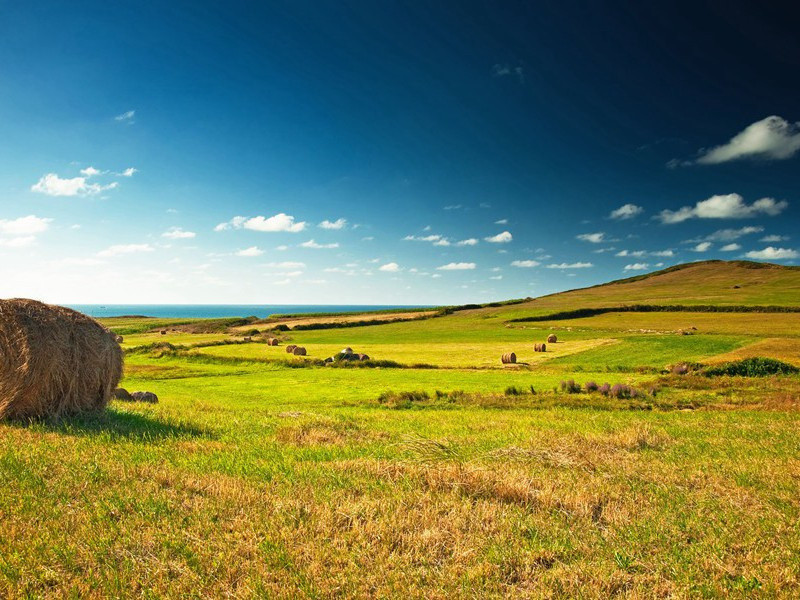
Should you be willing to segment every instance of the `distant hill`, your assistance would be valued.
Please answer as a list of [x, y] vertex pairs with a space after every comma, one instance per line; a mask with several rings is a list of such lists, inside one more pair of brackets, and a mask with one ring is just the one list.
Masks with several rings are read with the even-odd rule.
[[513, 310], [530, 309], [566, 310], [570, 309], [613, 306], [629, 304], [686, 305], [800, 306], [800, 267], [789, 267], [775, 264], [746, 261], [731, 261], [712, 260], [682, 264], [651, 273], [581, 289], [572, 290], [542, 297], [514, 306]]

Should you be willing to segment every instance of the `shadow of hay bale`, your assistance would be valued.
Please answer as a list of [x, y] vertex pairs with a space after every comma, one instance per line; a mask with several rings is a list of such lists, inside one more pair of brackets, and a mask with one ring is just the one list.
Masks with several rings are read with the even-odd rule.
[[55, 420], [32, 420], [25, 422], [6, 422], [4, 426], [23, 428], [30, 427], [41, 431], [74, 436], [107, 436], [112, 441], [119, 440], [152, 442], [166, 439], [199, 438], [215, 439], [215, 435], [209, 430], [182, 423], [172, 423], [141, 414], [108, 409], [103, 413], [66, 417]]

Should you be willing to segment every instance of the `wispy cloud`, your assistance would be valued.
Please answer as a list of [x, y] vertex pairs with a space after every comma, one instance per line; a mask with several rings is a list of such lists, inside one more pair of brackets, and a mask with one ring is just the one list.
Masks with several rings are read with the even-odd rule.
[[765, 236], [760, 239], [761, 242], [779, 242], [789, 240], [789, 236], [785, 236], [772, 234]]
[[494, 225], [504, 225], [508, 224], [508, 219], [504, 219], [506, 218], [495, 221]]
[[272, 233], [279, 232], [283, 232], [296, 233], [305, 230], [307, 223], [302, 221], [297, 222], [294, 217], [283, 213], [279, 213], [271, 217], [258, 216], [250, 218], [241, 216], [235, 216], [230, 221], [218, 224], [214, 229], [216, 231], [222, 231], [232, 229], [246, 229], [255, 231]]
[[126, 177], [132, 177], [139, 170], [132, 167], [130, 167], [119, 173], [118, 174], [119, 176]]
[[252, 246], [235, 252], [235, 255], [241, 257], [256, 257], [261, 255], [265, 252], [256, 246]]
[[110, 190], [118, 187], [118, 182], [112, 182], [107, 184], [91, 183], [87, 180], [91, 177], [101, 172], [91, 167], [89, 167], [81, 171], [85, 175], [71, 178], [62, 178], [54, 173], [49, 173], [41, 177], [37, 183], [30, 187], [33, 192], [41, 193], [52, 196], [62, 196], [67, 197], [96, 195], [104, 191]]
[[97, 256], [102, 257], [110, 257], [127, 254], [142, 253], [147, 252], [151, 252], [155, 249], [149, 244], [116, 244], [118, 245], [113, 245], [97, 253]]
[[800, 257], [800, 253], [793, 249], [777, 248], [770, 246], [758, 251], [751, 251], [746, 253], [745, 257], [753, 259], [768, 260], [778, 260], [795, 259]]
[[306, 248], [317, 249], [334, 249], [339, 247], [339, 243], [334, 243], [322, 244], [318, 243], [313, 239], [307, 241], [300, 244], [300, 247]]
[[556, 263], [547, 265], [546, 268], [551, 269], [573, 269], [592, 268], [594, 265], [590, 262], [575, 262], [573, 263]]
[[503, 77], [512, 76], [516, 77], [520, 84], [524, 84], [525, 80], [524, 67], [520, 65], [516, 66], [511, 66], [505, 63], [498, 63], [493, 65], [491, 70], [494, 77]]
[[444, 271], [467, 270], [474, 270], [476, 267], [476, 263], [470, 262], [452, 262], [438, 267], [437, 266], [437, 270]]
[[692, 251], [700, 253], [706, 252], [712, 247], [712, 243], [710, 242], [701, 242], [692, 248]]
[[464, 246], [474, 246], [478, 244], [479, 243], [478, 239], [474, 238], [470, 238], [462, 240], [459, 241], [454, 245], [463, 247]]
[[0, 235], [7, 236], [23, 236], [36, 235], [42, 233], [48, 229], [52, 219], [48, 218], [41, 218], [34, 215], [27, 216], [14, 219], [0, 219]]
[[633, 251], [625, 250], [621, 250], [614, 255], [620, 257], [640, 257], [646, 255], [646, 251], [641, 250]]
[[296, 261], [283, 261], [281, 262], [271, 262], [266, 264], [265, 266], [273, 268], [286, 269], [306, 269], [306, 264], [302, 262]]
[[347, 223], [347, 220], [343, 218], [340, 218], [334, 221], [327, 220], [323, 220], [319, 225], [320, 228], [330, 230], [340, 230], [346, 227]]
[[739, 250], [741, 249], [741, 245], [737, 243], [732, 243], [724, 245], [720, 249], [720, 251], [727, 252]]
[[604, 232], [597, 232], [593, 233], [586, 233], [577, 235], [576, 239], [592, 243], [602, 243], [608, 241]]
[[532, 268], [540, 265], [541, 263], [535, 260], [515, 260], [510, 263], [513, 267], [524, 268]]
[[800, 123], [791, 123], [781, 117], [773, 115], [752, 124], [736, 135], [726, 143], [707, 150], [701, 150], [698, 158], [692, 161], [678, 161], [677, 164], [685, 165], [694, 164], [709, 165], [749, 158], [768, 160], [782, 160], [790, 158], [800, 150]]
[[612, 211], [609, 216], [611, 219], [620, 220], [625, 220], [633, 218], [644, 212], [643, 208], [632, 203], [628, 203]]
[[130, 110], [125, 112], [114, 117], [115, 121], [122, 122], [129, 124], [134, 124], [135, 110]]
[[630, 264], [624, 266], [624, 271], [632, 271], [645, 270], [649, 268], [649, 263], [634, 263]]
[[512, 242], [513, 238], [512, 234], [508, 231], [504, 231], [496, 235], [484, 238], [486, 242], [493, 243], [505, 243]]
[[747, 204], [741, 195], [733, 193], [725, 195], [716, 195], [702, 201], [697, 202], [694, 207], [685, 206], [675, 211], [663, 210], [657, 217], [663, 224], [676, 224], [693, 218], [706, 219], [736, 219], [749, 218], [762, 215], [775, 216], [781, 213], [789, 205], [785, 200], [778, 201], [767, 197], [757, 200], [751, 204]]
[[738, 229], [721, 229], [695, 241], [727, 242], [736, 240], [746, 235], [762, 232], [764, 228], [760, 226], [746, 226]]
[[389, 272], [396, 272], [400, 271], [400, 266], [395, 262], [391, 262], [383, 265], [379, 267], [378, 271]]
[[172, 227], [162, 234], [162, 237], [170, 239], [191, 239], [196, 237], [196, 233], [191, 231], [187, 231], [179, 227]]

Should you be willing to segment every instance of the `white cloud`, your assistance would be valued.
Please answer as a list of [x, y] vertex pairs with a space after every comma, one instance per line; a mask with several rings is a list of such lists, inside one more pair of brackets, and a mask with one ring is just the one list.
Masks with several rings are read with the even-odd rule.
[[172, 227], [162, 234], [162, 238], [163, 237], [170, 239], [190, 239], [196, 237], [196, 232], [186, 231], [179, 227]]
[[420, 236], [408, 235], [403, 238], [403, 241], [409, 241], [432, 242], [436, 242], [442, 239], [442, 236], [437, 234], [432, 234], [425, 236]]
[[120, 244], [116, 245], [113, 245], [108, 248], [97, 253], [97, 256], [104, 257], [109, 257], [127, 254], [147, 252], [151, 252], [155, 249], [149, 244]]
[[645, 270], [649, 268], [649, 263], [634, 263], [633, 264], [629, 264], [624, 267], [624, 271], [632, 271]]
[[737, 243], [731, 243], [725, 245], [720, 248], [720, 251], [726, 252], [740, 250], [742, 246]]
[[615, 254], [615, 256], [620, 257], [639, 257], [644, 256], [647, 252], [640, 250], [636, 251], [622, 250]]
[[693, 249], [692, 247], [692, 251], [701, 253], [704, 252], [708, 251], [712, 246], [711, 242], [702, 242], [697, 244]]
[[644, 209], [641, 207], [631, 203], [628, 203], [612, 211], [609, 216], [613, 219], [622, 220], [630, 219], [642, 213]]
[[674, 256], [674, 251], [670, 249], [666, 250], [660, 251], [656, 251], [649, 253], [653, 256], [662, 257], [670, 257]]
[[125, 177], [132, 177], [139, 170], [132, 167], [128, 167], [118, 175]]
[[378, 271], [389, 272], [397, 272], [401, 270], [397, 262], [390, 262], [379, 267]]
[[731, 241], [736, 240], [746, 235], [762, 232], [764, 228], [759, 226], [746, 226], [738, 229], [724, 229], [718, 230], [701, 239], [708, 241]]
[[749, 205], [744, 201], [741, 195], [735, 194], [716, 195], [699, 202], [693, 207], [684, 206], [676, 211], [664, 210], [657, 217], [663, 224], [670, 224], [679, 223], [692, 218], [709, 219], [737, 219], [754, 217], [760, 215], [777, 216], [789, 205], [786, 201], [777, 201], [772, 198], [762, 198]]
[[330, 230], [340, 230], [346, 227], [347, 223], [347, 220], [343, 218], [340, 218], [334, 221], [327, 220], [323, 220], [319, 225], [320, 228]]
[[437, 270], [445, 271], [462, 270], [473, 270], [476, 268], [476, 264], [471, 262], [452, 262], [442, 266], [438, 267], [437, 266]]
[[457, 210], [463, 208], [463, 205], [459, 204], [455, 205], [451, 205], [445, 206], [444, 205], [443, 210]]
[[83, 169], [81, 169], [80, 173], [88, 178], [89, 177], [96, 175], [98, 175], [102, 173], [101, 171], [91, 166], [88, 167]]
[[779, 242], [788, 240], [790, 236], [786, 236], [776, 235], [773, 234], [765, 236], [760, 239], [761, 242]]
[[507, 231], [504, 231], [496, 235], [484, 238], [487, 242], [494, 243], [507, 243], [512, 241], [513, 237], [511, 233]]
[[510, 263], [513, 267], [526, 268], [532, 268], [540, 265], [541, 263], [535, 260], [515, 260]]
[[0, 246], [5, 247], [16, 248], [29, 246], [35, 242], [36, 238], [35, 236], [21, 236], [23, 237], [5, 238], [0, 238]]
[[769, 246], [759, 251], [750, 251], [745, 254], [746, 258], [769, 260], [775, 260], [794, 259], [800, 257], [800, 253], [791, 249], [777, 248]]
[[461, 240], [456, 243], [456, 246], [473, 246], [478, 244], [479, 243], [478, 239], [474, 238], [469, 238], [467, 239]]
[[40, 218], [34, 215], [27, 216], [14, 219], [0, 219], [0, 235], [11, 236], [27, 236], [39, 234], [47, 230], [53, 219], [45, 218]]
[[601, 243], [607, 240], [604, 232], [596, 232], [594, 233], [590, 233], [580, 234], [576, 236], [576, 239], [592, 243]]
[[216, 231], [222, 231], [230, 229], [239, 229], [243, 228], [255, 231], [272, 233], [277, 232], [286, 232], [295, 233], [303, 231], [306, 227], [306, 222], [296, 222], [294, 217], [283, 213], [279, 213], [271, 217], [258, 216], [250, 218], [241, 216], [235, 216], [230, 221], [218, 224], [214, 229]]
[[313, 239], [312, 239], [307, 241], [300, 244], [300, 247], [306, 248], [317, 249], [332, 249], [340, 247], [338, 243], [320, 244]]
[[240, 250], [235, 253], [236, 256], [245, 257], [254, 257], [262, 255], [265, 252], [256, 246], [253, 246], [248, 248]]
[[42, 193], [53, 196], [80, 196], [95, 195], [104, 191], [116, 188], [119, 184], [115, 182], [105, 185], [97, 183], [87, 183], [88, 176], [83, 176], [71, 178], [60, 178], [56, 173], [49, 173], [41, 177], [36, 184], [32, 185], [30, 189], [35, 192]]
[[574, 263], [564, 263], [550, 264], [545, 268], [552, 269], [571, 269], [590, 268], [594, 266], [591, 262], [576, 262]]
[[306, 264], [302, 262], [292, 261], [284, 261], [282, 262], [275, 262], [267, 263], [265, 266], [273, 268], [288, 269], [306, 269]]
[[499, 275], [495, 276], [490, 276], [489, 279], [492, 280], [502, 280], [503, 278], [503, 276], [502, 275]]
[[791, 158], [800, 148], [800, 123], [791, 123], [778, 116], [770, 116], [750, 125], [736, 135], [727, 143], [702, 152], [700, 157], [694, 162], [701, 164], [716, 164], [744, 158], [755, 158], [779, 160]]
[[135, 110], [130, 110], [114, 117], [116, 121], [132, 123], [135, 116]]
[[284, 251], [288, 250], [289, 247], [286, 245], [280, 245], [275, 248], [275, 249], [279, 251]]
[[433, 243], [435, 244], [432, 245], [437, 246], [449, 246], [451, 245], [450, 241], [446, 238], [443, 238]]
[[506, 218], [495, 221], [496, 226], [497, 225], [505, 225], [508, 223], [508, 219], [504, 219]]

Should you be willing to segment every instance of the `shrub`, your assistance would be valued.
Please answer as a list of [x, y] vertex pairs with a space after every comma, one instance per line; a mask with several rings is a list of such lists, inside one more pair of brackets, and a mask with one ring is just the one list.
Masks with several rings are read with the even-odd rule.
[[608, 396], [610, 392], [611, 387], [608, 383], [604, 383], [603, 385], [598, 388], [599, 393], [600, 393], [605, 396]]
[[785, 375], [799, 373], [800, 369], [790, 364], [778, 360], [761, 357], [754, 357], [736, 361], [730, 362], [715, 366], [706, 368], [704, 372], [705, 376], [727, 376], [760, 377], [775, 375]]
[[626, 384], [620, 384], [618, 383], [611, 387], [609, 394], [612, 397], [618, 399], [625, 399], [636, 398], [641, 394], [637, 390]]
[[505, 389], [504, 395], [509, 396], [515, 396], [522, 395], [526, 392], [524, 390], [515, 386], [510, 386]]
[[578, 384], [573, 380], [572, 379], [565, 381], [561, 381], [560, 387], [562, 391], [572, 394], [581, 392], [581, 388], [580, 384]]
[[590, 381], [585, 383], [585, 389], [587, 393], [590, 393], [598, 391], [599, 387], [599, 386], [595, 381]]

